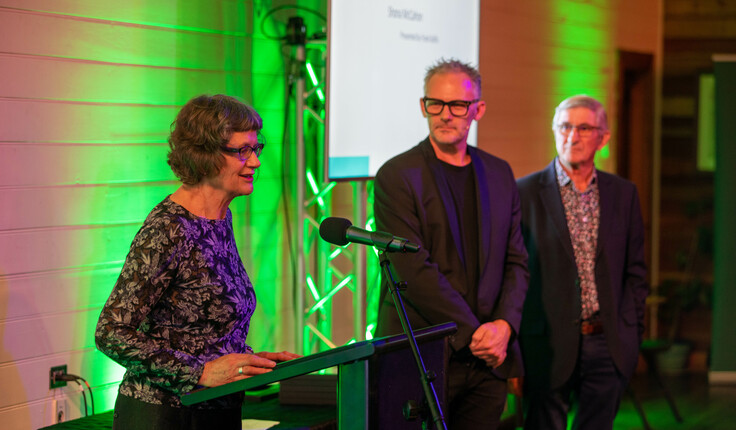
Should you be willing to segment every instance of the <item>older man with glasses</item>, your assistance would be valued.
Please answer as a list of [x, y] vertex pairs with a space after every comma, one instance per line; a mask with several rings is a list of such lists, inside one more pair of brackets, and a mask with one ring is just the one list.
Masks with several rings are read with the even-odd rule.
[[525, 368], [524, 400], [526, 411], [525, 429], [566, 429], [572, 402], [577, 401], [577, 412], [573, 422], [573, 429], [611, 429], [621, 397], [636, 366], [643, 328], [645, 298], [648, 292], [644, 259], [644, 232], [637, 191], [631, 182], [596, 169], [594, 163], [596, 153], [606, 145], [610, 136], [606, 113], [601, 103], [590, 97], [578, 95], [568, 98], [557, 107], [552, 124], [558, 155], [547, 167], [518, 181], [522, 204], [522, 229], [529, 256], [530, 284], [523, 314], [520, 336]]
[[[450, 338], [451, 352], [448, 370], [448, 424], [451, 429], [492, 429], [498, 426], [507, 395], [507, 378], [520, 375], [522, 370], [517, 337], [528, 280], [527, 257], [521, 234], [519, 196], [511, 169], [506, 162], [467, 144], [468, 132], [473, 120], [481, 120], [486, 107], [481, 98], [481, 79], [477, 69], [456, 60], [442, 60], [427, 70], [420, 108], [429, 125], [429, 136], [415, 147], [389, 160], [377, 173], [375, 183], [375, 213], [377, 228], [408, 239], [422, 246], [416, 254], [391, 254], [389, 258], [399, 278], [409, 283], [403, 295], [410, 322], [415, 329], [451, 321], [457, 324], [458, 332]], [[384, 278], [381, 287], [377, 333], [383, 335], [400, 333], [402, 329]]]

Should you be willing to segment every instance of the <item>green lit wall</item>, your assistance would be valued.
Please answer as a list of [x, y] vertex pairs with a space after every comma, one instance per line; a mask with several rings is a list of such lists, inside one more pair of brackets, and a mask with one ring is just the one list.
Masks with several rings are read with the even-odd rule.
[[[564, 99], [574, 94], [586, 94], [599, 100], [610, 110], [614, 103], [612, 91], [615, 78], [614, 73], [614, 34], [612, 2], [606, 1], [591, 3], [560, 1], [552, 1], [551, 6], [551, 15], [560, 19], [550, 27], [550, 41], [552, 46], [548, 53], [551, 63], [558, 67], [550, 74], [551, 94], [550, 106], [555, 106]], [[609, 157], [611, 145], [606, 145], [597, 155], [596, 166], [610, 171], [611, 165], [605, 162]], [[555, 145], [551, 143], [553, 151]]]
[[[558, 0], [542, 2], [510, 2], [498, 0], [488, 0], [481, 3], [480, 71], [483, 77], [483, 96], [487, 104], [486, 114], [479, 124], [479, 146], [509, 162], [518, 177], [540, 170], [556, 155], [551, 125], [554, 108], [563, 99], [576, 94], [588, 94], [602, 101], [607, 110], [612, 131], [611, 142], [599, 153], [596, 163], [603, 170], [615, 172], [616, 124], [618, 93], [617, 58], [619, 51], [650, 53], [655, 57], [655, 79], [659, 80], [661, 56], [661, 1], [643, 2], [628, 0], [583, 2], [572, 0]], [[659, 125], [655, 123], [655, 140], [658, 139]]]
[[80, 394], [75, 388], [48, 390], [48, 368], [67, 363], [69, 372], [81, 375], [93, 385], [97, 412], [111, 409], [123, 370], [94, 349], [93, 333], [99, 312], [115, 281], [133, 237], [150, 209], [179, 185], [166, 163], [168, 130], [177, 111], [189, 98], [202, 93], [224, 93], [240, 97], [262, 113], [269, 145], [262, 156], [262, 167], [253, 196], [234, 201], [232, 207], [240, 253], [257, 289], [259, 309], [252, 323], [255, 348], [283, 349], [289, 346], [288, 324], [291, 292], [283, 290], [285, 271], [283, 215], [280, 211], [282, 166], [281, 153], [284, 106], [283, 62], [280, 43], [261, 37], [259, 23], [267, 9], [258, 2], [164, 0], [153, 2], [2, 0], [0, 4], [0, 249], [0, 381], [7, 389], [0, 396], [0, 420], [5, 428], [38, 428], [52, 423], [51, 399], [66, 401], [70, 419], [83, 414]]

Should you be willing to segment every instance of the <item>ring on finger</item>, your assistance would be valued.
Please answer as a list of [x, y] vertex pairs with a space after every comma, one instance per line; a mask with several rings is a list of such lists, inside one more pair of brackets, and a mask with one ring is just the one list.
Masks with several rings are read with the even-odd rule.
[[241, 375], [243, 374], [243, 367], [239, 367], [238, 370], [238, 374]]

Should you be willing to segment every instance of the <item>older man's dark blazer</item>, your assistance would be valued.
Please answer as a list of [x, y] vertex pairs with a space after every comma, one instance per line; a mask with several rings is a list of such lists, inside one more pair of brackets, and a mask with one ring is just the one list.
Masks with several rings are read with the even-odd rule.
[[[574, 253], [556, 177], [555, 160], [543, 170], [522, 178], [518, 182], [522, 205], [522, 229], [529, 256], [530, 284], [524, 308], [520, 335], [527, 384], [537, 389], [554, 389], [562, 385], [571, 375], [576, 364], [580, 339], [580, 289]], [[639, 346], [643, 332], [644, 304], [648, 291], [644, 258], [644, 232], [638, 195], [634, 184], [617, 176], [597, 171], [600, 202], [600, 220], [595, 265], [595, 277], [604, 332], [613, 361], [620, 372], [630, 379], [636, 366]]]
[[[456, 352], [467, 347], [475, 330], [483, 323], [503, 318], [518, 334], [522, 308], [528, 284], [527, 257], [521, 234], [519, 196], [511, 169], [506, 162], [473, 147], [468, 147], [475, 175], [478, 207], [479, 281], [477, 288], [477, 310], [473, 311], [466, 300], [467, 284], [459, 221], [453, 203], [453, 192], [448, 185], [441, 162], [437, 159], [429, 140], [425, 140], [418, 145], [386, 162], [377, 173], [375, 183], [375, 214], [377, 229], [405, 238], [420, 245], [422, 250], [414, 254], [390, 254], [389, 258], [397, 278], [407, 281], [408, 287], [403, 294], [408, 315], [413, 328], [420, 328], [451, 321], [457, 323], [458, 331], [449, 341]], [[403, 332], [385, 278], [381, 286], [377, 332], [380, 336]], [[495, 372], [500, 377], [518, 376], [522, 370], [516, 336], [512, 336], [506, 360]]]

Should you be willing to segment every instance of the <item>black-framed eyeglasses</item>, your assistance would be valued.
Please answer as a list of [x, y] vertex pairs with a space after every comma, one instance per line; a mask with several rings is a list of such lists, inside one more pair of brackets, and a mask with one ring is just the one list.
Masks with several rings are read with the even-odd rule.
[[264, 143], [259, 143], [255, 145], [246, 145], [239, 148], [221, 147], [222, 151], [233, 154], [237, 154], [238, 158], [242, 161], [248, 160], [251, 154], [255, 153], [257, 157], [260, 157], [262, 151], [265, 145]]
[[569, 123], [556, 124], [556, 128], [562, 135], [567, 136], [576, 128], [580, 137], [589, 137], [595, 131], [599, 130], [601, 127], [594, 126], [587, 124], [574, 125]]
[[426, 113], [432, 115], [440, 115], [446, 105], [448, 107], [450, 112], [453, 116], [460, 117], [467, 115], [470, 105], [479, 101], [479, 99], [469, 100], [471, 101], [461, 100], [455, 100], [446, 102], [442, 100], [427, 97], [423, 97], [423, 103]]

